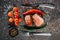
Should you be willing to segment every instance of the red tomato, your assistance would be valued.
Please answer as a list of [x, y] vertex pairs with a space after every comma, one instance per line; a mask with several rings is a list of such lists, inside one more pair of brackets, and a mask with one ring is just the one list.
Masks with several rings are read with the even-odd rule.
[[18, 7], [13, 7], [13, 11], [15, 12], [18, 12]]
[[7, 15], [9, 16], [7, 17], [12, 17], [13, 15], [11, 10], [10, 13], [9, 11]]
[[17, 23], [20, 21], [18, 20], [20, 19], [16, 18], [15, 17], [14, 22], [18, 22]]
[[13, 18], [9, 18], [9, 22], [13, 22]]
[[18, 23], [16, 22], [13, 24], [16, 26], [18, 26]]
[[19, 12], [14, 12], [14, 16], [19, 16]]
[[14, 25], [17, 26], [18, 26], [19, 21], [18, 18], [15, 18], [14, 21]]
[[18, 18], [18, 16], [14, 16], [14, 18]]

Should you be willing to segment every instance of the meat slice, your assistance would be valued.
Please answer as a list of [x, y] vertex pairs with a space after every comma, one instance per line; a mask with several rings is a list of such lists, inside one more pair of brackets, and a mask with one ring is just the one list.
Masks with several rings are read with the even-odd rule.
[[32, 17], [34, 22], [37, 27], [41, 26], [44, 22], [43, 18], [38, 15], [39, 14], [34, 14]]
[[25, 22], [27, 26], [32, 26], [32, 20], [30, 15], [26, 15], [25, 18]]

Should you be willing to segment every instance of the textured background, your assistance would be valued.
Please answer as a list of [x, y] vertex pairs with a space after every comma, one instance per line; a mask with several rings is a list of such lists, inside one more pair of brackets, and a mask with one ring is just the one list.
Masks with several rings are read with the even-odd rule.
[[[60, 35], [59, 34], [60, 34], [60, 5], [59, 4], [60, 4], [60, 0], [0, 0], [0, 40], [60, 40]], [[21, 35], [22, 34], [21, 32], [20, 29], [19, 29], [19, 35], [13, 38], [8, 35], [8, 22], [7, 22], [7, 16], [6, 13], [4, 13], [6, 9], [6, 11], [9, 4], [12, 5], [12, 3], [16, 4], [19, 7], [22, 14], [23, 11], [22, 11], [22, 7], [20, 7], [20, 4], [26, 1], [28, 1], [29, 3], [36, 3], [39, 2], [42, 3], [43, 2], [43, 3], [54, 3], [57, 6], [57, 8], [53, 10], [50, 10], [48, 8], [49, 14], [51, 16], [51, 18], [48, 25], [47, 25], [48, 26], [42, 29], [34, 30], [39, 32], [49, 32], [52, 33], [52, 36], [51, 37], [43, 37], [43, 36], [34, 36], [31, 38], [31, 37], [25, 37]], [[24, 8], [23, 9], [24, 9]], [[18, 28], [19, 28], [19, 27]]]

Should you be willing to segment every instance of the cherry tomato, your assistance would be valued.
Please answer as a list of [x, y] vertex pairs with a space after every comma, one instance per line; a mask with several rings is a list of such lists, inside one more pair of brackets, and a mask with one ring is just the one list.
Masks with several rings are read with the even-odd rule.
[[13, 22], [13, 18], [9, 18], [9, 22]]
[[15, 17], [14, 22], [19, 22], [19, 20], [20, 19], [16, 18]]
[[18, 7], [13, 7], [13, 11], [15, 12], [18, 12]]
[[14, 12], [14, 16], [19, 16], [19, 12]]
[[17, 25], [20, 23], [16, 22], [14, 24], [15, 26], [19, 26]]
[[18, 18], [18, 16], [14, 16], [14, 18]]
[[10, 13], [9, 11], [7, 15], [9, 16], [7, 17], [12, 17], [13, 15], [11, 10]]

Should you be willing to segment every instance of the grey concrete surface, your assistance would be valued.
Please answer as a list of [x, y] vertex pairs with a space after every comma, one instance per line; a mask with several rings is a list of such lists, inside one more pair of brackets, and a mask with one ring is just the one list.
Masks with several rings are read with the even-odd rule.
[[[4, 0], [3, 0], [2, 4], [0, 0], [1, 5], [0, 8], [1, 9], [0, 14], [0, 40], [60, 40], [60, 7], [59, 3], [60, 5], [60, 0], [35, 0], [37, 1], [33, 0], [6, 0], [8, 1]], [[18, 35], [15, 37], [14, 38], [9, 36], [8, 33], [9, 28], [8, 30], [8, 24], [7, 15], [4, 13], [3, 13], [6, 8], [7, 11], [6, 4], [8, 8], [8, 5], [13, 3], [17, 5], [19, 8], [22, 14], [23, 12], [21, 6], [20, 8], [20, 3], [26, 2], [24, 1], [28, 1], [30, 3], [34, 3], [37, 2], [35, 3], [40, 2], [41, 3], [42, 2], [49, 3], [53, 3], [58, 6], [57, 7], [57, 8], [53, 10], [50, 10], [48, 9], [50, 13], [49, 16], [50, 14], [51, 18], [48, 25], [44, 28], [42, 29], [35, 30], [35, 31], [40, 32], [48, 32], [52, 33], [52, 36], [51, 37], [37, 36], [28, 37], [22, 36], [22, 34], [19, 28], [19, 35]], [[20, 26], [17, 27], [20, 28]], [[5, 4], [5, 8], [4, 6]]]

